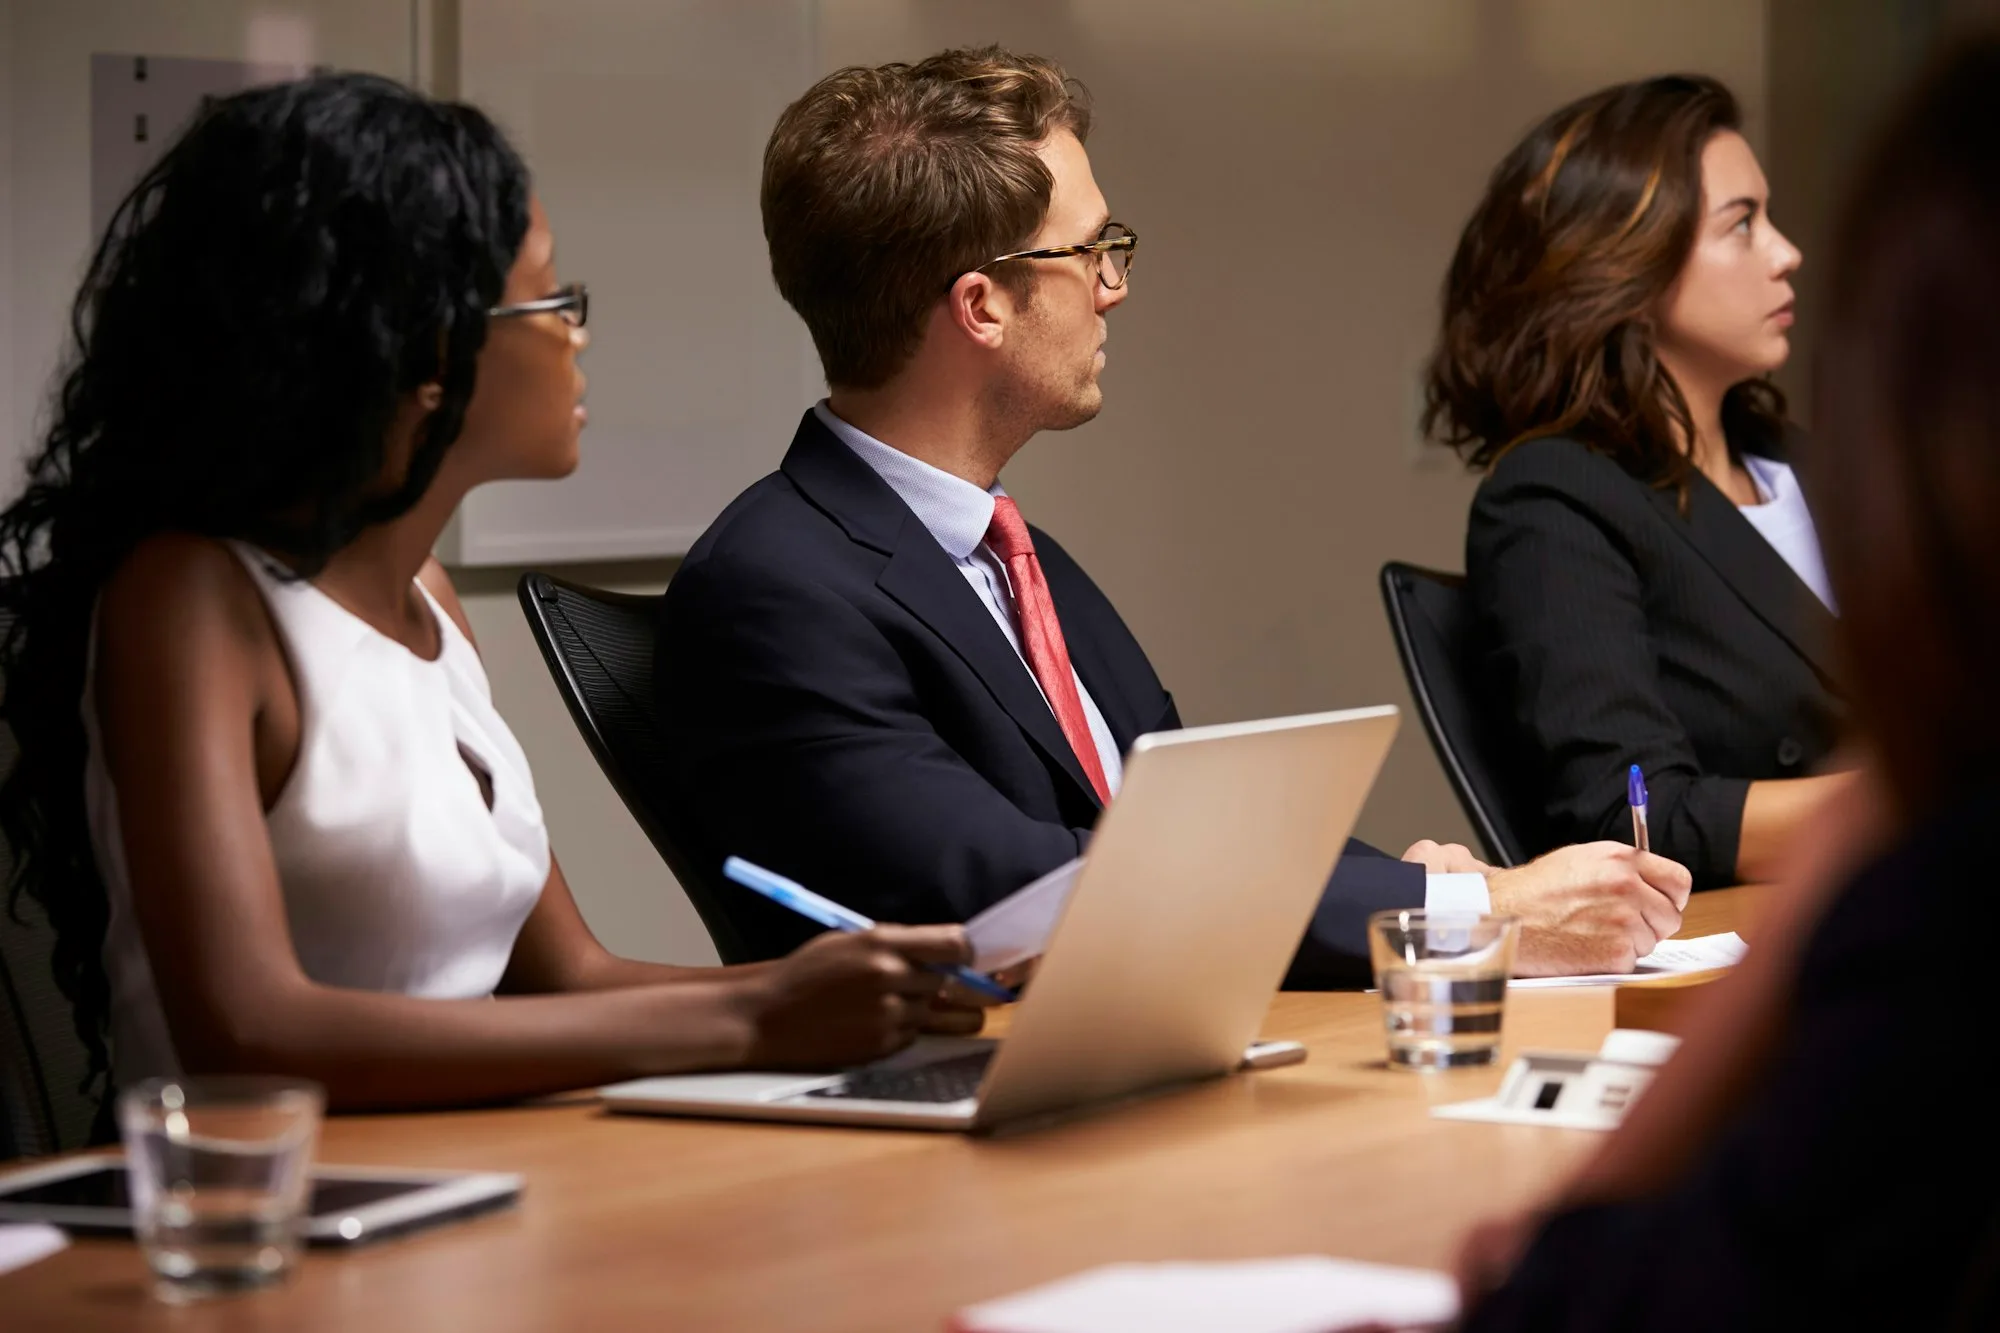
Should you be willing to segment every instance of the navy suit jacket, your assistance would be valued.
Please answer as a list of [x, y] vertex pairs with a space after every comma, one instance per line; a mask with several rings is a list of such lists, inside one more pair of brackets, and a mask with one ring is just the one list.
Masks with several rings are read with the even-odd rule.
[[[663, 597], [655, 673], [672, 789], [655, 794], [654, 809], [671, 810], [703, 862], [741, 854], [880, 920], [916, 923], [962, 921], [1081, 852], [1102, 807], [1034, 680], [960, 570], [900, 497], [808, 411], [779, 470], [743, 492], [695, 544]], [[1112, 604], [1056, 541], [1037, 529], [1033, 536], [1075, 668], [1123, 750], [1143, 733], [1180, 727], [1174, 702]], [[1294, 968], [1294, 985], [1347, 984], [1366, 976], [1365, 916], [1375, 909], [1422, 905], [1424, 871], [1351, 842]], [[731, 885], [723, 888], [725, 908], [753, 956], [778, 956], [817, 931], [807, 922]]]

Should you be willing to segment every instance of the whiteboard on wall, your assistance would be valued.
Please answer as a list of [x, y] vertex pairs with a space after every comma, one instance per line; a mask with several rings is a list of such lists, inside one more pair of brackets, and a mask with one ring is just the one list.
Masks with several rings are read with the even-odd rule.
[[[279, 70], [323, 65], [412, 78], [430, 0], [117, 0], [0, 0], [0, 18], [9, 22], [0, 50], [0, 131], [7, 139], [0, 147], [0, 209], [0, 389], [0, 504], [12, 499], [23, 479], [20, 464], [37, 449], [54, 380], [68, 348], [69, 311], [96, 241], [93, 194], [114, 179], [128, 182], [178, 128], [198, 97]], [[172, 76], [150, 87], [94, 86], [93, 57], [125, 52], [104, 71], [132, 74], [128, 53], [145, 53], [156, 62], [148, 71]], [[132, 115], [147, 114], [147, 144], [136, 143]], [[96, 131], [107, 126], [101, 183]]]
[[312, 70], [305, 64], [94, 53], [90, 65], [91, 123], [91, 237], [102, 237], [115, 211], [143, 174], [153, 166], [208, 101], [256, 86], [306, 77]]
[[778, 463], [801, 414], [819, 390], [817, 362], [804, 328], [772, 286], [757, 201], [763, 149], [777, 116], [817, 75], [814, 0], [564, 0], [480, 0], [462, 12], [459, 92], [498, 120], [528, 161], [538, 196], [554, 227], [561, 278], [590, 286], [590, 344], [584, 360], [590, 413], [577, 472], [560, 482], [496, 483], [469, 495], [439, 551], [448, 564], [500, 566], [682, 554], [735, 494]]

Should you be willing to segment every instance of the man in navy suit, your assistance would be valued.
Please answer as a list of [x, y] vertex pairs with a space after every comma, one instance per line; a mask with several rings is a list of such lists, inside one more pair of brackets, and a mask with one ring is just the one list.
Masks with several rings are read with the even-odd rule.
[[[776, 284], [812, 332], [832, 392], [805, 415], [780, 469], [741, 494], [694, 546], [663, 599], [657, 701], [673, 778], [653, 802], [705, 865], [727, 850], [768, 866], [881, 920], [961, 921], [1082, 852], [1137, 735], [1180, 725], [1173, 701], [1110, 602], [1052, 537], [1028, 526], [998, 480], [1004, 465], [1037, 433], [1080, 426], [1099, 412], [1107, 314], [1126, 298], [1137, 236], [1112, 219], [1083, 147], [1090, 116], [1079, 89], [1053, 63], [992, 48], [828, 76], [783, 114], [766, 151], [762, 206]], [[1514, 911], [1524, 917], [1521, 969], [1548, 972], [1625, 969], [1678, 927], [1690, 880], [1679, 865], [1612, 843], [1566, 848], [1516, 871], [1483, 867], [1461, 847], [1420, 843], [1399, 860], [1350, 842], [1292, 968], [1291, 985], [1346, 984], [1366, 975], [1365, 919], [1372, 910], [1426, 905]], [[813, 928], [747, 893], [723, 888], [729, 915], [751, 954], [777, 956]]]

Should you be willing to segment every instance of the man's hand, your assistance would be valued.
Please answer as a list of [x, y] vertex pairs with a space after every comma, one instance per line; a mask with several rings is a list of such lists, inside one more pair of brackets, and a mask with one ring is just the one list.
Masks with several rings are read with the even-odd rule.
[[1486, 871], [1493, 911], [1520, 916], [1523, 925], [1515, 973], [1526, 976], [1627, 972], [1661, 940], [1676, 933], [1692, 886], [1689, 872], [1677, 863], [1614, 841], [1562, 847], [1518, 869]]
[[1492, 875], [1494, 868], [1480, 861], [1462, 844], [1439, 844], [1427, 839], [1412, 844], [1401, 857], [1402, 861], [1422, 864], [1428, 874], [1472, 873]]

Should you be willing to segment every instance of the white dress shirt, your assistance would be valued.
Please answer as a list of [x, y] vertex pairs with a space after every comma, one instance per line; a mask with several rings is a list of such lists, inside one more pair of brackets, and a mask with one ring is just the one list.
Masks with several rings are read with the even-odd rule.
[[[995, 497], [1006, 494], [997, 481], [988, 491], [875, 439], [834, 414], [824, 399], [814, 409], [821, 422], [862, 460], [907, 504], [956, 565], [989, 611], [1033, 680], [1019, 641], [1011, 583], [1003, 564], [984, 543], [991, 523]], [[1427, 875], [1426, 909], [1483, 912], [1491, 907], [1485, 877], [1477, 874]], [[1122, 755], [1096, 703], [1079, 677], [1076, 686], [1110, 791], [1115, 794], [1122, 784]]]
[[1743, 461], [1757, 487], [1761, 502], [1753, 506], [1739, 506], [1739, 510], [1829, 610], [1837, 612], [1834, 595], [1826, 571], [1816, 528], [1804, 496], [1791, 467], [1783, 462], [1747, 454]]

